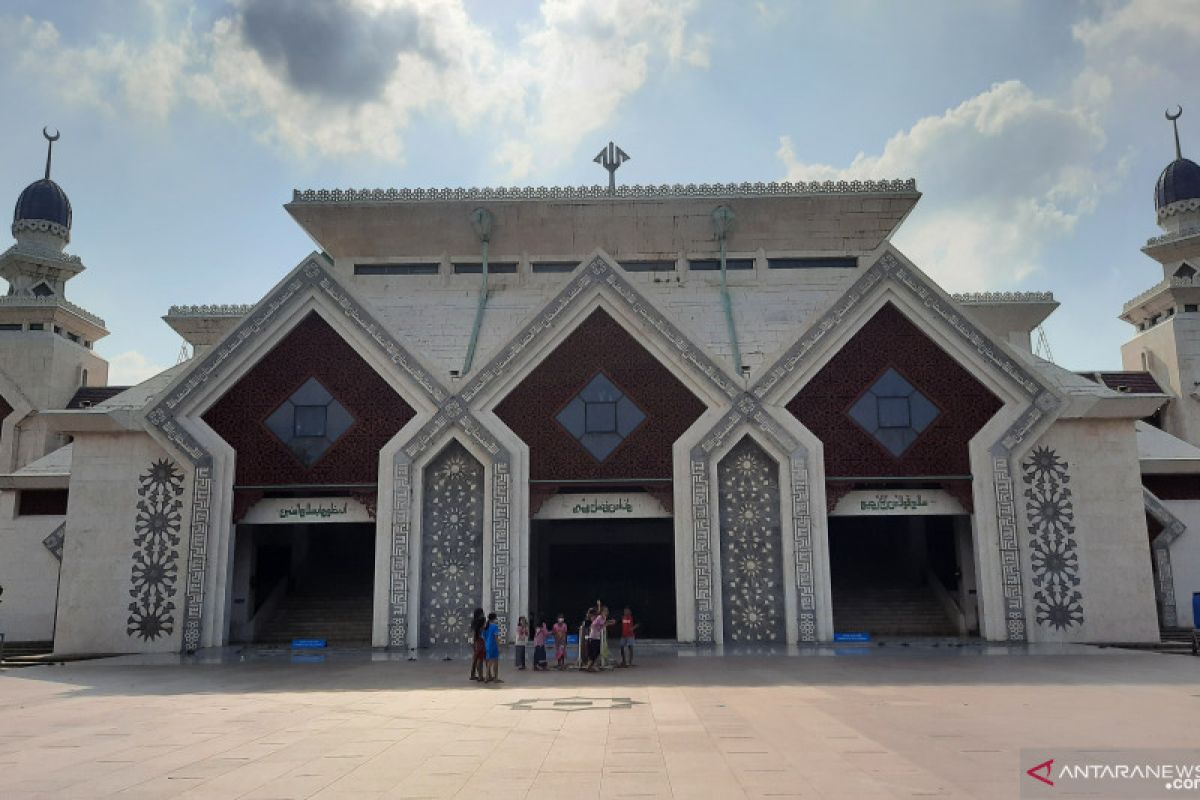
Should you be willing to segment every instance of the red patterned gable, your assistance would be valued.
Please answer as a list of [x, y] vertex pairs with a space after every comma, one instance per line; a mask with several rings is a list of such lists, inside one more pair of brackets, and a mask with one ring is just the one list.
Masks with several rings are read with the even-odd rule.
[[[291, 484], [376, 484], [379, 451], [416, 413], [369, 364], [315, 312], [308, 315], [203, 415], [204, 420], [237, 451], [235, 486], [275, 486]], [[263, 423], [292, 393], [313, 376], [353, 415], [354, 423], [311, 467], [306, 467]]]
[[[970, 475], [968, 442], [1001, 407], [1002, 402], [891, 304], [885, 305], [787, 404], [787, 409], [824, 442], [826, 474], [830, 477], [900, 477]], [[848, 416], [848, 408], [891, 366], [937, 407], [940, 414], [898, 458], [894, 456]]]
[[[705, 405], [631, 335], [603, 310], [596, 310], [549, 355], [496, 407], [496, 414], [530, 447], [530, 479], [538, 480], [672, 479], [672, 445], [703, 412]], [[554, 418], [600, 371], [645, 414], [645, 419], [600, 463]]]

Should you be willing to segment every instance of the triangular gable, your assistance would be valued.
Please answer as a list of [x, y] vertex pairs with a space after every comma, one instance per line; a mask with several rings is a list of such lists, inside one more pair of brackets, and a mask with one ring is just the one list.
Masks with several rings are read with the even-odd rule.
[[693, 342], [626, 278], [622, 269], [602, 253], [597, 253], [576, 270], [563, 289], [536, 314], [535, 318], [510, 339], [488, 363], [475, 372], [459, 396], [468, 404], [481, 392], [498, 381], [508, 378], [524, 360], [523, 355], [553, 334], [556, 324], [565, 313], [588, 300], [595, 290], [601, 292], [618, 307], [645, 322], [650, 333], [660, 344], [663, 351], [673, 354], [677, 362], [696, 380], [711, 387], [719, 394], [731, 399], [737, 396], [740, 390], [735, 379], [707, 355], [702, 347]]
[[314, 294], [321, 294], [341, 308], [346, 318], [353, 321], [367, 338], [435, 405], [440, 405], [451, 396], [427, 368], [393, 337], [381, 323], [323, 266], [324, 257], [314, 253], [296, 268], [255, 306], [242, 321], [201, 359], [178, 377], [163, 393], [163, 398], [146, 414], [146, 419], [194, 462], [205, 457], [204, 448], [175, 421], [176, 412], [195, 391], [209, 382], [224, 376], [234, 355], [250, 343], [274, 329], [276, 320], [284, 316], [281, 312], [288, 310]]
[[451, 395], [425, 367], [420, 364], [326, 268], [327, 259], [315, 253], [307, 258], [257, 304], [236, 327], [197, 363], [178, 377], [163, 394], [163, 398], [146, 415], [146, 421], [190, 460], [194, 467], [191, 518], [183, 614], [183, 650], [190, 651], [200, 647], [209, 539], [212, 522], [211, 512], [213, 467], [212, 455], [177, 421], [176, 413], [198, 388], [227, 374], [233, 356], [247, 344], [273, 331], [285, 312], [317, 293], [333, 302], [390, 361], [402, 372], [436, 405], [442, 405]]
[[1054, 392], [959, 310], [950, 297], [915, 268], [889, 250], [861, 275], [769, 368], [716, 424], [691, 453], [693, 538], [697, 641], [713, 641], [714, 630], [712, 561], [713, 557], [709, 487], [710, 456], [734, 433], [751, 424], [792, 453], [793, 525], [800, 641], [815, 641], [816, 608], [809, 485], [806, 465], [807, 450], [783, 434], [763, 405], [786, 378], [819, 353], [819, 345], [844, 324], [857, 317], [856, 308], [889, 286], [909, 295], [930, 312], [941, 325], [966, 342], [1029, 401], [1020, 415], [990, 449], [999, 526], [999, 554], [1003, 572], [1007, 634], [1010, 641], [1026, 640], [1022, 569], [1012, 479], [1012, 452], [1045, 417], [1059, 408], [1062, 402]]

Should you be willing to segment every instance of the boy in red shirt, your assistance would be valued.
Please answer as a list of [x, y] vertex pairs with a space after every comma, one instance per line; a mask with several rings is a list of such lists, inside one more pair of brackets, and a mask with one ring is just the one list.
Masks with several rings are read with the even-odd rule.
[[[625, 607], [621, 621], [621, 636], [620, 640], [621, 660], [620, 667], [629, 667], [633, 666], [633, 648], [635, 641], [635, 635], [636, 629], [640, 626], [633, 621], [632, 613], [630, 607]], [[628, 649], [628, 663], [626, 660], [626, 649]]]

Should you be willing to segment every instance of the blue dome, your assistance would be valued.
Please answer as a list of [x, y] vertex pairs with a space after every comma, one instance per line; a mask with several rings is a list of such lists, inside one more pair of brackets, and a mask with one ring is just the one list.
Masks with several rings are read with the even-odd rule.
[[36, 181], [25, 188], [18, 197], [14, 213], [14, 224], [23, 220], [34, 221], [46, 221], [65, 227], [69, 232], [72, 221], [72, 211], [69, 199], [60, 186], [48, 177]]
[[1178, 201], [1200, 198], [1200, 165], [1186, 158], [1178, 158], [1167, 166], [1158, 178], [1155, 189], [1155, 207], [1158, 211]]

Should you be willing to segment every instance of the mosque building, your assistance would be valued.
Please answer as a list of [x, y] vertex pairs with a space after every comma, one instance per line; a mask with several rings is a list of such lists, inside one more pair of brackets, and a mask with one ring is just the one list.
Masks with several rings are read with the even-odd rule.
[[319, 247], [299, 260], [266, 295], [251, 305], [175, 305], [162, 319], [192, 346], [190, 358], [135, 387], [107, 386], [107, 364], [92, 348], [107, 333], [103, 320], [67, 300], [68, 283], [85, 269], [69, 245], [73, 209], [50, 170], [20, 193], [0, 273], [10, 287], [0, 306], [0, 627], [9, 642], [51, 642], [54, 653], [178, 652], [242, 643], [285, 644], [299, 637], [403, 651], [462, 647], [473, 608], [495, 610], [507, 629], [522, 615], [577, 618], [596, 600], [635, 610], [644, 638], [740, 647], [818, 644], [844, 634], [1020, 642], [1149, 642], [1192, 622], [1191, 595], [1200, 585], [1200, 168], [1179, 151], [1154, 190], [1160, 234], [1142, 250], [1164, 268], [1161, 282], [1123, 307], [1134, 334], [1122, 350], [1124, 372], [1074, 373], [1034, 354], [1031, 342], [1057, 303], [1048, 292], [948, 295], [891, 243], [920, 196], [914, 180], [666, 186], [617, 185], [614, 174], [627, 155], [611, 144], [596, 158], [611, 177], [607, 188], [298, 190], [284, 208]]

